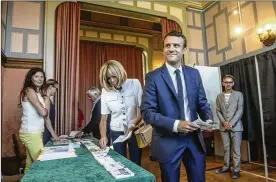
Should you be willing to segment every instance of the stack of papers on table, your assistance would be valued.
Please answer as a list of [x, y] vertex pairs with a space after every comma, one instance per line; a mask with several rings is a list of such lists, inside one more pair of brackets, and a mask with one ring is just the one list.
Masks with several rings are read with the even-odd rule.
[[109, 147], [105, 147], [107, 148], [103, 150], [91, 141], [86, 140], [80, 142], [86, 146], [86, 147], [97, 161], [115, 178], [118, 179], [134, 176], [134, 173], [132, 172], [121, 163], [116, 161], [110, 156], [108, 155], [109, 149]]
[[41, 149], [45, 155], [45, 153], [63, 152], [68, 152], [69, 151], [69, 147], [67, 146], [52, 146], [50, 147], [45, 147]]
[[57, 141], [53, 141], [53, 144], [54, 146], [59, 145], [67, 145], [71, 142], [67, 139], [61, 139]]
[[101, 155], [98, 154], [101, 152], [97, 152], [97, 154], [93, 153], [92, 154], [97, 161], [115, 178], [118, 179], [134, 176], [134, 173], [132, 172], [121, 163], [114, 160], [111, 156], [103, 154]]
[[42, 148], [42, 151], [37, 160], [43, 161], [59, 159], [66, 158], [77, 157], [76, 153], [75, 155], [75, 150], [70, 147], [66, 146], [55, 146], [51, 147], [46, 147]]
[[116, 177], [114, 178], [119, 179], [129, 177], [134, 176], [134, 173], [132, 172], [127, 168], [122, 168], [124, 169], [113, 170], [115, 171], [109, 171], [113, 177]]

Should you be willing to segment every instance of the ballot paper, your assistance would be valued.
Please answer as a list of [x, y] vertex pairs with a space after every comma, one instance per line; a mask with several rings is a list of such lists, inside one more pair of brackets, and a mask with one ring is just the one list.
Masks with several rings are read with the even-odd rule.
[[44, 161], [51, 160], [60, 159], [67, 158], [76, 157], [78, 156], [74, 153], [76, 152], [65, 152], [59, 153], [53, 152], [55, 153], [48, 153], [38, 156], [40, 157], [36, 160]]
[[[103, 150], [98, 147], [100, 146], [98, 146], [90, 140], [86, 140], [82, 139], [81, 142], [90, 152], [93, 156], [95, 160], [105, 168], [114, 178], [119, 179], [134, 176], [134, 173], [132, 172], [127, 168], [125, 168], [123, 164], [114, 160], [111, 156], [108, 155], [109, 149], [111, 148], [107, 147]], [[126, 141], [127, 137], [130, 137], [132, 132], [129, 132], [131, 133], [124, 137]]]
[[114, 178], [119, 179], [129, 177], [134, 176], [134, 173], [132, 172], [127, 168], [123, 168], [121, 169], [110, 171], [109, 171]]
[[94, 157], [97, 158], [95, 157], [101, 158], [99, 157], [104, 157], [108, 154], [109, 150], [109, 147], [107, 147], [103, 150], [99, 150], [94, 152], [91, 152]]
[[208, 120], [205, 122], [201, 121], [203, 120], [198, 119], [193, 122], [192, 123], [199, 125], [201, 130], [211, 130], [216, 129], [216, 125], [213, 121], [209, 120]]
[[60, 145], [67, 145], [71, 142], [67, 139], [61, 139], [57, 141], [53, 141], [53, 145], [55, 146]]
[[93, 153], [91, 152], [96, 152], [101, 150], [100, 147], [95, 144], [90, 140], [86, 140], [82, 139], [81, 142], [84, 146], [85, 144], [85, 146], [89, 151], [89, 152]]
[[132, 134], [132, 131], [130, 132], [129, 133], [124, 135], [120, 135], [113, 143], [113, 144], [123, 142], [130, 138]]
[[106, 170], [109, 171], [115, 171], [121, 169], [125, 168], [124, 167], [124, 165], [119, 162], [114, 161], [113, 163], [108, 163], [103, 165]]
[[44, 147], [40, 150], [42, 151], [37, 160], [43, 161], [59, 159], [66, 158], [77, 157], [75, 153], [75, 150], [67, 145], [68, 146], [60, 146]]
[[115, 161], [111, 156], [107, 155], [104, 157], [94, 157], [99, 163], [100, 164], [104, 166], [104, 164], [114, 163]]
[[94, 156], [97, 161], [108, 171], [112, 171], [122, 169], [124, 168], [124, 165], [122, 163], [118, 162], [117, 162], [110, 156], [100, 157]]
[[44, 147], [41, 149], [43, 153], [43, 154], [57, 152], [68, 152], [69, 151], [69, 147], [67, 146], [53, 146], [55, 147], [51, 146], [53, 147]]

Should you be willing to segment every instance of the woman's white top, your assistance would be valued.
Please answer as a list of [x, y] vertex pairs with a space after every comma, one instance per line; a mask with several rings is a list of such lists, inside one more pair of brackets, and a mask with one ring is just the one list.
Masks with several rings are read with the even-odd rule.
[[[44, 130], [44, 118], [38, 114], [38, 113], [34, 106], [28, 101], [23, 101], [21, 102], [22, 106], [22, 111], [23, 111], [21, 127], [19, 132], [24, 133], [42, 133]], [[37, 93], [38, 98], [40, 102], [43, 106], [45, 109], [45, 103], [40, 93]]]
[[137, 108], [140, 107], [142, 94], [142, 88], [140, 83], [138, 79], [128, 79], [122, 84], [122, 88], [120, 91], [116, 90], [114, 90], [106, 91], [103, 87], [102, 91], [101, 100], [101, 114], [110, 114], [111, 112], [111, 116], [110, 129], [113, 131], [123, 131], [125, 132], [128, 127], [133, 123], [137, 116]]

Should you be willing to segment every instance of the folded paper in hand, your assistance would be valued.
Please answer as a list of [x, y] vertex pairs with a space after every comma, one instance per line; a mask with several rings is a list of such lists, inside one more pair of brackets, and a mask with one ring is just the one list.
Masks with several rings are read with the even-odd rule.
[[201, 130], [211, 130], [209, 129], [213, 130], [216, 129], [216, 126], [214, 122], [210, 120], [208, 120], [205, 122], [199, 119], [195, 120], [193, 123], [197, 124], [198, 125], [199, 125]]
[[126, 140], [130, 138], [132, 134], [132, 131], [130, 132], [127, 134], [127, 133], [124, 135], [120, 135], [113, 143], [113, 144], [126, 141]]

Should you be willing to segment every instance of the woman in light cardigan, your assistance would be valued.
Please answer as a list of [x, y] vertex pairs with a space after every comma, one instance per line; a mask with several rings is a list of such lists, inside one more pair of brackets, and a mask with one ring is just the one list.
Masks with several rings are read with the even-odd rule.
[[22, 107], [22, 121], [20, 129], [19, 134], [20, 139], [25, 146], [27, 151], [26, 152], [27, 156], [25, 169], [24, 173], [26, 173], [30, 167], [33, 161], [35, 161], [39, 155], [41, 150], [43, 147], [42, 136], [44, 129], [44, 123], [52, 135], [53, 139], [58, 140], [59, 138], [54, 131], [51, 124], [49, 120], [45, 120], [48, 116], [48, 111], [45, 107], [45, 102], [42, 96], [45, 94], [45, 75], [44, 71], [40, 68], [31, 68], [25, 78], [23, 88], [20, 93], [20, 107]]
[[114, 150], [124, 156], [127, 157], [126, 149], [128, 144], [128, 147], [130, 156], [130, 160], [138, 165], [141, 165], [141, 160], [142, 150], [138, 146], [135, 135], [134, 134], [134, 130], [138, 124], [141, 120], [140, 108], [139, 108], [141, 101], [142, 93], [142, 89], [141, 84], [138, 79], [127, 79], [127, 75], [125, 70], [119, 61], [111, 60], [106, 63], [101, 67], [100, 72], [100, 82], [103, 88], [101, 98], [101, 113], [102, 115], [100, 123], [100, 133], [101, 135], [100, 144], [102, 148], [106, 147], [108, 140], [106, 136], [106, 122], [108, 114], [111, 114], [110, 129], [111, 140], [114, 142], [119, 136], [127, 133], [132, 132], [132, 134], [130, 138], [124, 142], [121, 142], [113, 144]]

